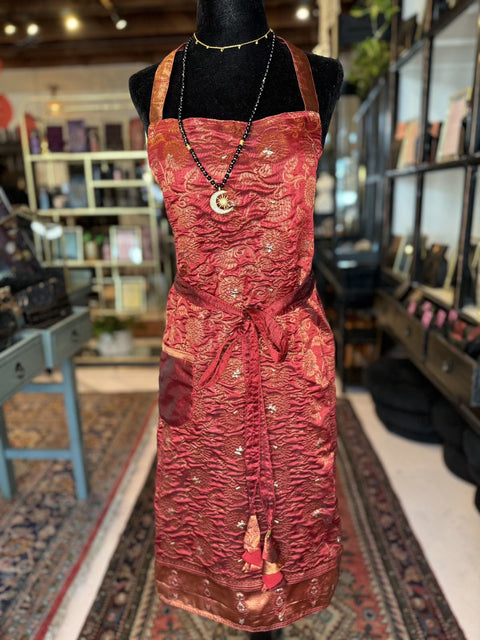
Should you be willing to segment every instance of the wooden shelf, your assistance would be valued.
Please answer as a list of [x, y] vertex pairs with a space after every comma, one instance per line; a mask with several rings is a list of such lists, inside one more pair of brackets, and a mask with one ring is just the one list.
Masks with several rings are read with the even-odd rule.
[[92, 180], [91, 185], [95, 188], [107, 188], [111, 189], [120, 188], [139, 188], [148, 187], [149, 185], [145, 180], [139, 179], [104, 180]]
[[100, 207], [90, 208], [87, 207], [83, 208], [72, 208], [52, 209], [38, 210], [37, 213], [40, 216], [46, 216], [50, 218], [55, 216], [64, 217], [70, 216], [74, 217], [87, 216], [113, 216], [139, 214], [143, 214], [147, 215], [151, 214], [151, 209], [148, 207]]
[[131, 160], [148, 160], [147, 151], [133, 151], [123, 150], [121, 151], [109, 151], [87, 152], [62, 152], [34, 154], [29, 153], [24, 156], [26, 161], [35, 163], [50, 162], [77, 162], [82, 163], [86, 160], [94, 162], [98, 161]]
[[75, 364], [78, 366], [92, 366], [125, 365], [140, 366], [145, 365], [158, 366], [162, 348], [162, 342], [160, 338], [135, 338], [133, 352], [127, 355], [109, 356], [100, 356], [96, 350], [96, 342], [95, 338], [88, 342], [86, 346], [75, 358]]
[[51, 267], [62, 267], [64, 266], [71, 269], [88, 267], [95, 268], [99, 267], [108, 268], [145, 268], [150, 269], [155, 266], [155, 262], [151, 260], [142, 262], [137, 264], [129, 261], [115, 261], [93, 260], [62, 260], [58, 261], [54, 261], [43, 264], [46, 266]]

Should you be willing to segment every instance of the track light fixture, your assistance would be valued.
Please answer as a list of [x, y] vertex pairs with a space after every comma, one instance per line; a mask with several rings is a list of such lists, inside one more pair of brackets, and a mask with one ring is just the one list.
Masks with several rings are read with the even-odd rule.
[[311, 14], [310, 9], [309, 2], [302, 1], [296, 11], [296, 18], [299, 20], [304, 21], [309, 19]]
[[81, 24], [79, 18], [74, 14], [67, 14], [64, 19], [64, 23], [65, 27], [68, 31], [73, 32], [78, 30]]
[[3, 29], [5, 34], [5, 35], [10, 36], [14, 35], [17, 31], [17, 27], [14, 23], [10, 22], [6, 22]]
[[29, 36], [36, 36], [39, 32], [40, 28], [38, 24], [34, 22], [30, 22], [26, 27], [26, 31]]
[[126, 19], [120, 17], [116, 12], [112, 12], [111, 15], [112, 22], [113, 22], [117, 30], [122, 30], [126, 28], [128, 23]]
[[111, 19], [117, 30], [122, 30], [126, 28], [128, 23], [126, 19], [120, 17], [118, 13], [112, 0], [99, 0], [101, 5], [103, 6], [105, 10], [109, 12]]

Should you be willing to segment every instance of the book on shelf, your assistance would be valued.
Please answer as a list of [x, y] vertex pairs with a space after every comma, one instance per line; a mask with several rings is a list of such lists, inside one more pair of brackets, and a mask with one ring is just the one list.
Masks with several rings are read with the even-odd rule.
[[87, 135], [88, 151], [92, 152], [96, 152], [100, 151], [100, 143], [99, 128], [95, 126], [88, 126], [87, 129]]
[[470, 87], [453, 94], [450, 98], [446, 118], [440, 134], [436, 158], [436, 162], [443, 162], [456, 159], [465, 153], [467, 123], [471, 108], [472, 89]]
[[443, 123], [439, 121], [428, 123], [426, 137], [425, 161], [433, 163], [435, 161], [437, 154], [439, 140]]
[[53, 153], [59, 152], [63, 152], [64, 148], [63, 130], [62, 126], [50, 125], [46, 127], [46, 136], [48, 144], [48, 150]]
[[130, 146], [130, 150], [141, 151], [145, 149], [145, 132], [143, 124], [139, 118], [130, 119], [129, 128]]
[[400, 146], [397, 161], [397, 169], [402, 169], [415, 164], [417, 157], [419, 133], [419, 121], [415, 119], [407, 122]]
[[105, 146], [106, 150], [113, 151], [119, 151], [124, 149], [122, 126], [121, 124], [113, 123], [105, 123]]
[[398, 37], [398, 44], [397, 55], [399, 55], [403, 52], [409, 50], [412, 46], [422, 35], [422, 25], [417, 23], [417, 15], [415, 14], [401, 21]]

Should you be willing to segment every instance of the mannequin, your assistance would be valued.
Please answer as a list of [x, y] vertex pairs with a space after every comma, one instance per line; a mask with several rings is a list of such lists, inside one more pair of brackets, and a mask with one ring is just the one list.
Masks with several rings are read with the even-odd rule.
[[[275, 185], [271, 184], [272, 180], [291, 159], [287, 152], [277, 164], [275, 157], [270, 166], [268, 158], [278, 152], [262, 146], [256, 151], [263, 134], [272, 131], [269, 140], [277, 138], [276, 123], [270, 122], [259, 123], [257, 137], [254, 124], [247, 146], [255, 156], [266, 152], [267, 161], [262, 159], [264, 170], [257, 173], [257, 160], [251, 161], [245, 153], [235, 170], [230, 184], [237, 185], [239, 198], [248, 197], [256, 190], [257, 195], [249, 210], [253, 226], [245, 226], [245, 238], [242, 234], [241, 215], [233, 215], [231, 221], [227, 215], [236, 207], [224, 212], [226, 216], [220, 222], [215, 219], [211, 210], [196, 203], [208, 203], [212, 188], [202, 179], [196, 183], [199, 174], [184, 148], [177, 123], [182, 77], [183, 51], [177, 52], [173, 61], [173, 66], [169, 66], [168, 89], [162, 92], [162, 108], [152, 124], [149, 149], [152, 166], [161, 186], [165, 185], [172, 225], [177, 230], [180, 243], [179, 268], [172, 296], [181, 296], [183, 308], [187, 309], [190, 303], [205, 305], [208, 313], [223, 307], [225, 313], [235, 313], [236, 309], [219, 296], [218, 291], [213, 295], [213, 289], [206, 295], [204, 289], [216, 279], [217, 267], [209, 274], [202, 274], [197, 290], [193, 283], [195, 271], [217, 256], [222, 263], [232, 243], [237, 242], [237, 249], [251, 256], [254, 250], [248, 247], [248, 242], [263, 243], [258, 250], [275, 251], [275, 243], [280, 242], [285, 233], [289, 233], [297, 250], [292, 253], [295, 262], [297, 254], [306, 255], [306, 267], [310, 268], [313, 251], [313, 240], [307, 241], [298, 236], [303, 225], [307, 228], [306, 233], [311, 234], [311, 216], [308, 202], [311, 197], [313, 206], [313, 190], [305, 188], [306, 175], [309, 174], [309, 185], [315, 184], [315, 174], [318, 155], [321, 151], [320, 134], [324, 143], [334, 107], [338, 98], [343, 78], [342, 69], [338, 61], [309, 54], [307, 61], [300, 51], [302, 78], [308, 77], [308, 96], [318, 97], [321, 131], [319, 126], [317, 108], [306, 108], [305, 87], [303, 97], [293, 59], [297, 60], [284, 42], [278, 39], [275, 44], [270, 68], [254, 120], [257, 121], [283, 113], [278, 122], [288, 122], [287, 131], [292, 135], [286, 142], [301, 161], [290, 171], [294, 186], [285, 185], [285, 191], [295, 192], [299, 183], [300, 202], [296, 201], [296, 193], [284, 198], [285, 206], [275, 209]], [[252, 497], [247, 527], [242, 514], [241, 519], [235, 520], [234, 530], [242, 529], [241, 538], [246, 541], [247, 558], [239, 552], [237, 530], [233, 535], [233, 548], [230, 535], [223, 545], [213, 545], [215, 553], [226, 554], [225, 560], [218, 561], [237, 577], [239, 562], [245, 563], [242, 579], [246, 578], [248, 583], [245, 591], [222, 584], [214, 585], [213, 578], [197, 583], [203, 577], [203, 572], [189, 574], [187, 569], [183, 578], [181, 562], [168, 565], [159, 556], [157, 579], [164, 600], [179, 606], [177, 586], [183, 579], [188, 585], [187, 592], [197, 594], [184, 606], [187, 610], [202, 613], [215, 619], [242, 628], [248, 611], [254, 621], [244, 628], [251, 631], [251, 637], [260, 640], [279, 636], [281, 626], [288, 623], [284, 618], [284, 612], [274, 608], [288, 605], [282, 593], [291, 594], [292, 612], [287, 613], [291, 621], [296, 615], [293, 608], [299, 597], [304, 611], [318, 610], [332, 595], [337, 578], [337, 561], [340, 551], [339, 525], [333, 498], [333, 482], [332, 453], [334, 449], [334, 417], [333, 413], [335, 398], [334, 384], [327, 384], [327, 377], [334, 381], [333, 338], [329, 338], [330, 331], [318, 310], [318, 324], [313, 327], [309, 315], [308, 327], [323, 344], [321, 369], [322, 388], [317, 384], [315, 388], [324, 400], [323, 413], [315, 412], [306, 428], [308, 430], [312, 424], [325, 429], [326, 443], [319, 444], [317, 433], [315, 429], [316, 449], [312, 456], [321, 455], [321, 463], [312, 466], [312, 473], [321, 468], [329, 477], [321, 486], [331, 486], [324, 506], [327, 531], [325, 540], [303, 549], [296, 542], [299, 558], [308, 553], [317, 554], [312, 560], [313, 564], [323, 553], [315, 551], [322, 547], [325, 558], [324, 567], [306, 567], [307, 578], [300, 577], [300, 581], [290, 584], [269, 581], [275, 577], [280, 578], [283, 561], [274, 549], [274, 536], [272, 523], [276, 528], [279, 521], [273, 521], [274, 505], [274, 488], [269, 449], [268, 434], [264, 431], [254, 432], [262, 420], [260, 412], [266, 413], [261, 394], [252, 390], [257, 378], [253, 379], [253, 365], [247, 365], [245, 359], [245, 375], [248, 379], [242, 398], [248, 397], [247, 408], [253, 419], [234, 418], [240, 411], [235, 411], [228, 418], [230, 428], [225, 434], [226, 442], [237, 421], [241, 420], [242, 446], [236, 444], [234, 464], [243, 455], [247, 461], [240, 473], [247, 476], [248, 491]], [[259, 92], [260, 84], [272, 46], [273, 37], [269, 30], [263, 0], [198, 0], [196, 37], [211, 48], [247, 43], [258, 38], [258, 44], [251, 44], [222, 51], [206, 47], [192, 42], [189, 48], [185, 79], [185, 91], [183, 101], [183, 120], [190, 118], [205, 118], [222, 122], [198, 123], [197, 134], [204, 129], [208, 141], [216, 128], [221, 129], [220, 135], [230, 136], [230, 131], [235, 130], [237, 135], [242, 135], [243, 123], [248, 122]], [[207, 357], [210, 364], [208, 371], [203, 371], [204, 386], [199, 388], [196, 399], [200, 406], [207, 406], [210, 396], [216, 408], [211, 410], [208, 416], [219, 415], [226, 410], [226, 404], [218, 399], [211, 376], [216, 380], [226, 373], [225, 366], [237, 338], [229, 338], [226, 344]], [[130, 79], [130, 89], [132, 100], [147, 132], [150, 124], [150, 103], [158, 65], [153, 65], [133, 75]], [[167, 371], [168, 357], [177, 358], [176, 366], [180, 366], [181, 350], [176, 349], [181, 340], [170, 345], [171, 335], [167, 330], [164, 339], [164, 372], [162, 380], [166, 381], [165, 390], [173, 380], [172, 389], [182, 376], [184, 385], [178, 385], [178, 389], [187, 388], [189, 399], [191, 392], [188, 364], [182, 363], [183, 373], [175, 376], [175, 370], [171, 368]], [[162, 416], [164, 426], [170, 421], [172, 430], [164, 429], [168, 436], [183, 438], [195, 420], [199, 420], [196, 433], [202, 433], [201, 419], [203, 415], [199, 408], [196, 415], [189, 414], [176, 424], [166, 415]], [[293, 278], [297, 283], [298, 300], [294, 297], [290, 300], [293, 308], [303, 296], [312, 296], [312, 288], [305, 288], [308, 278], [300, 285], [298, 264], [285, 259], [283, 254], [276, 259], [284, 268], [287, 261], [293, 271]], [[261, 513], [263, 555], [260, 561], [254, 553], [260, 553], [259, 542], [256, 538], [255, 523], [250, 530], [252, 515], [256, 509]], [[248, 335], [254, 344], [258, 337], [257, 329], [253, 330], [250, 319], [263, 312], [259, 306], [256, 311], [241, 316], [247, 327], [242, 335]], [[183, 535], [190, 535], [189, 525], [185, 526], [174, 518], [175, 509], [171, 507], [172, 519], [180, 537], [171, 538], [168, 545], [176, 546]], [[206, 165], [208, 169], [214, 164], [214, 158], [207, 155], [217, 153], [215, 143], [199, 149], [199, 155], [208, 158]], [[253, 572], [251, 580], [262, 580], [263, 587], [260, 593], [248, 586], [249, 572]], [[242, 188], [241, 172], [246, 169], [251, 177], [248, 189]], [[168, 535], [171, 523], [167, 522], [166, 527], [160, 526], [159, 546]], [[318, 498], [317, 480], [308, 481], [307, 493], [312, 492]], [[277, 284], [256, 265], [255, 276], [268, 278], [268, 286]], [[179, 164], [175, 169], [164, 174], [163, 170], [173, 157]], [[316, 521], [307, 518], [304, 530], [317, 531]], [[280, 325], [273, 327], [274, 320], [265, 316], [269, 331], [279, 331]], [[261, 611], [263, 606], [268, 609], [269, 621], [264, 620], [260, 614], [255, 618], [257, 610]], [[289, 220], [280, 223], [275, 220], [276, 210], [280, 217], [289, 212]], [[180, 330], [180, 311], [172, 314], [172, 328], [176, 321]], [[266, 400], [266, 410], [277, 415], [277, 407]], [[220, 607], [212, 613], [209, 602], [218, 600], [222, 602]], [[275, 234], [280, 231], [273, 243], [268, 242], [270, 230], [273, 226]], [[189, 491], [188, 484], [184, 484], [184, 478], [181, 474], [178, 481], [182, 490]], [[188, 184], [186, 198], [178, 197], [178, 184], [182, 192]], [[229, 260], [226, 269], [237, 269], [236, 261]], [[161, 519], [165, 513], [163, 503], [159, 503], [158, 514]], [[195, 549], [193, 553], [188, 553], [192, 560], [204, 551]], [[182, 456], [188, 456], [184, 450], [190, 443], [179, 444]], [[222, 425], [227, 424], [219, 418], [220, 422], [216, 433], [224, 434]], [[230, 290], [228, 301], [238, 295], [239, 290]], [[240, 368], [231, 374], [235, 380], [242, 374]], [[178, 490], [171, 490], [168, 495], [176, 497], [182, 493]], [[165, 474], [168, 483], [177, 472], [174, 468], [171, 475]], [[166, 394], [163, 394], [160, 405], [167, 407]], [[220, 242], [215, 244], [216, 237], [224, 238], [228, 247]], [[236, 149], [230, 141], [227, 156]], [[173, 392], [174, 401], [171, 405], [182, 406]], [[255, 350], [251, 359], [264, 357]], [[216, 481], [225, 478], [228, 474], [215, 475]], [[246, 337], [242, 344], [242, 354], [246, 353]], [[183, 176], [183, 164], [186, 160], [185, 166], [189, 177]], [[244, 263], [238, 265], [238, 272], [243, 274]], [[226, 444], [221, 444], [222, 451], [231, 451]], [[248, 287], [251, 278], [247, 274], [244, 281]], [[263, 456], [257, 467], [255, 455]], [[286, 566], [286, 571], [296, 571], [296, 567]], [[216, 332], [215, 323], [209, 323], [209, 328]], [[308, 69], [309, 63], [312, 72], [314, 88]], [[232, 224], [232, 234], [224, 231]], [[226, 615], [232, 610], [233, 621]], [[201, 522], [205, 522], [203, 512], [199, 517]], [[214, 588], [219, 590], [220, 595], [214, 595]], [[246, 266], [245, 274], [253, 272]], [[183, 239], [188, 237], [188, 243], [182, 244]], [[208, 503], [205, 508], [210, 514], [210, 507]], [[307, 398], [307, 392], [303, 390], [303, 398]], [[253, 223], [256, 213], [259, 221]], [[160, 439], [162, 451], [165, 443]], [[284, 152], [279, 147], [278, 156]], [[198, 250], [203, 254], [198, 259]], [[260, 406], [258, 413], [256, 407], [259, 402]], [[187, 256], [182, 252], [185, 246]], [[229, 505], [222, 513], [228, 512]], [[240, 228], [235, 228], [235, 224], [240, 224]], [[272, 293], [274, 288], [266, 288]], [[275, 445], [271, 451], [279, 449]], [[198, 477], [193, 480], [201, 483]], [[259, 561], [262, 567], [260, 576]], [[304, 207], [306, 215], [302, 217]], [[319, 339], [318, 332], [323, 331]], [[194, 378], [192, 385], [198, 382]], [[296, 511], [293, 518], [296, 523]], [[212, 344], [217, 339], [215, 334]], [[164, 473], [163, 466], [160, 475]]]
[[[222, 52], [197, 45], [190, 48], [183, 113], [184, 118], [195, 116], [227, 120], [247, 121], [258, 93], [258, 82], [252, 81], [263, 76], [271, 40], [263, 39], [256, 45], [226, 50]], [[208, 45], [221, 46], [245, 42], [264, 35], [269, 28], [262, 0], [197, 0], [197, 38]], [[299, 111], [304, 108], [291, 58], [287, 48], [283, 43], [277, 41], [270, 71], [255, 118], [259, 119], [284, 112]], [[319, 101], [319, 108], [324, 142], [335, 105], [339, 97], [343, 76], [342, 68], [339, 61], [307, 53], [311, 67]], [[153, 65], [133, 75], [130, 79], [130, 89], [132, 100], [147, 131], [149, 123], [150, 98], [157, 65]], [[164, 118], [176, 118], [178, 111], [178, 99], [180, 91], [182, 53], [178, 52], [173, 66], [170, 85], [164, 108]]]

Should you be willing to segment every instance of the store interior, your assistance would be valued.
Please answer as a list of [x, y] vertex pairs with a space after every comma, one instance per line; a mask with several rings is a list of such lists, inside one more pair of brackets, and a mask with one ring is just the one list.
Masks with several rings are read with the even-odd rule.
[[[167, 611], [150, 618], [146, 586], [140, 594], [140, 559], [147, 542], [137, 533], [138, 576], [132, 557], [115, 579], [116, 600], [105, 605], [106, 581], [146, 486], [156, 453], [158, 370], [169, 292], [176, 274], [175, 243], [163, 197], [150, 169], [144, 128], [129, 94], [129, 79], [189, 39], [197, 24], [194, 0], [47, 0], [41, 3], [8, 0], [0, 5], [0, 494], [1, 546], [7, 550], [0, 564], [0, 637], [7, 639], [92, 640], [248, 637], [237, 630], [205, 626]], [[317, 170], [313, 223], [315, 283], [335, 339], [337, 396], [342, 412], [364, 435], [376, 472], [382, 473], [391, 493], [390, 512], [369, 517], [358, 507], [349, 509], [371, 582], [359, 584], [310, 628], [283, 629], [283, 638], [443, 638], [477, 640], [480, 636], [480, 572], [477, 568], [480, 549], [480, 186], [480, 4], [475, 0], [397, 0], [387, 1], [264, 0], [268, 21], [275, 33], [307, 52], [340, 59], [346, 75]], [[388, 541], [387, 519], [401, 512], [402, 542], [365, 549], [381, 530]], [[363, 473], [361, 452], [348, 448], [341, 455], [367, 483], [368, 467]], [[416, 558], [400, 578], [393, 560], [408, 565], [406, 548]], [[341, 595], [354, 580], [347, 557]], [[380, 619], [392, 621], [390, 631], [379, 631]], [[366, 505], [368, 492], [355, 503], [352, 487], [351, 504]], [[378, 564], [386, 574], [373, 586]]]

